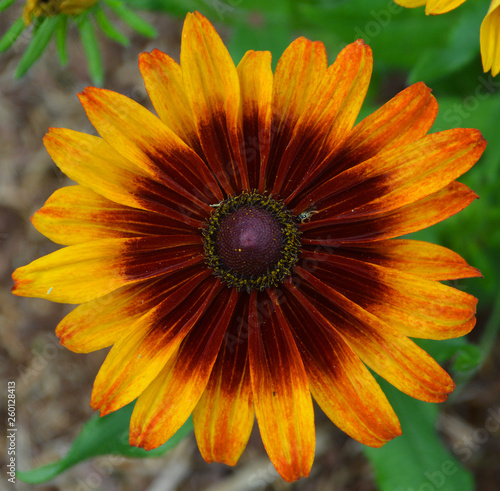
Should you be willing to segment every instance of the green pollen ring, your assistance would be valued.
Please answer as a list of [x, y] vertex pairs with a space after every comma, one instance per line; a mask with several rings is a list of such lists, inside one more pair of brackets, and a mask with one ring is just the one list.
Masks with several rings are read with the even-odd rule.
[[205, 260], [215, 276], [220, 278], [230, 287], [249, 292], [256, 290], [260, 291], [277, 286], [292, 273], [292, 267], [296, 264], [301, 245], [299, 228], [294, 217], [281, 201], [253, 192], [244, 192], [237, 196], [228, 198], [214, 207], [215, 210], [202, 228], [204, 239]]

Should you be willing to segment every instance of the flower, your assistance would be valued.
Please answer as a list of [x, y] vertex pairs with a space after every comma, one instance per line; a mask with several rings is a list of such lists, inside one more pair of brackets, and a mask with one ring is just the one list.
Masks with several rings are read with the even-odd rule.
[[437, 114], [437, 103], [424, 83], [413, 84], [354, 127], [368, 87], [372, 66], [371, 50], [361, 40], [348, 45], [328, 68], [323, 44], [299, 38], [286, 49], [272, 74], [270, 52], [248, 51], [236, 68], [213, 27], [200, 13], [187, 15], [183, 30], [180, 65], [158, 50], [140, 55], [139, 66], [158, 118], [129, 98], [104, 89], [86, 88], [79, 97], [100, 137], [52, 127], [43, 142], [59, 168], [78, 184], [57, 190], [31, 219], [36, 228], [63, 248], [14, 271], [14, 294], [79, 305], [56, 328], [62, 344], [74, 351], [83, 353], [113, 346], [97, 376], [90, 404], [104, 416], [137, 399], [130, 424], [130, 444], [152, 450], [170, 438], [193, 411], [196, 440], [204, 459], [235, 465], [246, 445], [256, 416], [264, 445], [277, 471], [289, 482], [309, 474], [314, 454], [315, 438], [312, 396], [337, 427], [366, 445], [378, 447], [402, 433], [396, 415], [365, 364], [408, 395], [425, 401], [442, 402], [455, 386], [448, 374], [408, 337], [439, 339], [453, 338], [469, 332], [475, 323], [476, 299], [439, 281], [481, 275], [458, 255], [442, 246], [396, 237], [427, 227], [460, 211], [478, 196], [456, 180], [478, 160], [486, 144], [479, 132], [472, 129], [455, 129], [427, 135]]
[[26, 25], [30, 25], [34, 18], [42, 16], [53, 16], [62, 13], [68, 15], [78, 15], [95, 4], [98, 0], [27, 0], [23, 10], [22, 16]]
[[[489, 10], [481, 25], [480, 34], [481, 55], [484, 73], [490, 70], [495, 77], [500, 71], [500, 0], [492, 0]], [[464, 0], [393, 0], [398, 4], [404, 7], [411, 8], [419, 7], [425, 5], [427, 15], [434, 15], [446, 13], [454, 9], [466, 1]]]

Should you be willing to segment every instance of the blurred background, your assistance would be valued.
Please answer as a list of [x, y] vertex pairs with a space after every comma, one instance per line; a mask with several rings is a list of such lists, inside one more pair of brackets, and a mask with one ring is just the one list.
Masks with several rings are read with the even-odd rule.
[[[147, 38], [118, 16], [108, 16], [130, 42], [125, 47], [97, 31], [98, 50], [102, 59], [102, 86], [126, 95], [152, 109], [137, 67], [138, 53], [158, 48], [178, 60], [183, 19], [187, 11], [199, 10], [212, 22], [225, 41], [236, 64], [248, 49], [272, 51], [274, 65], [286, 46], [298, 35], [325, 42], [330, 64], [344, 45], [362, 37], [374, 51], [374, 74], [360, 119], [373, 111], [411, 83], [422, 80], [432, 88], [441, 109], [432, 132], [461, 126], [479, 128], [489, 143], [485, 153], [475, 167], [460, 179], [481, 196], [459, 215], [418, 234], [416, 238], [442, 244], [460, 253], [469, 263], [481, 269], [484, 279], [458, 280], [451, 285], [479, 297], [478, 324], [467, 339], [419, 343], [450, 371], [458, 387], [450, 399], [439, 407], [407, 399], [384, 385], [402, 423], [406, 436], [378, 451], [367, 450], [337, 429], [317, 410], [317, 452], [310, 478], [291, 484], [285, 483], [274, 470], [263, 448], [256, 425], [247, 449], [235, 468], [203, 462], [192, 435], [161, 458], [137, 459], [104, 456], [75, 466], [46, 484], [35, 485], [42, 491], [71, 490], [283, 490], [374, 490], [413, 491], [448, 490], [497, 490], [500, 477], [500, 345], [497, 334], [500, 323], [500, 192], [500, 78], [483, 73], [479, 48], [479, 29], [490, 3], [472, 0], [444, 16], [425, 16], [423, 9], [405, 9], [388, 0], [172, 0], [127, 0], [124, 4], [157, 30], [157, 37]], [[71, 307], [35, 299], [17, 298], [10, 293], [12, 270], [59, 248], [36, 231], [28, 220], [54, 190], [71, 182], [52, 163], [41, 142], [50, 125], [94, 133], [75, 94], [97, 79], [95, 68], [89, 67], [78, 29], [70, 21], [67, 33], [68, 64], [61, 68], [54, 41], [49, 43], [40, 58], [21, 79], [13, 76], [33, 36], [32, 26], [24, 30], [13, 45], [0, 56], [0, 374], [3, 388], [8, 380], [16, 380], [18, 470], [25, 470], [53, 462], [66, 454], [83, 425], [94, 414], [89, 405], [93, 381], [106, 352], [78, 355], [60, 347], [53, 329]], [[23, 2], [17, 2], [0, 14], [0, 37], [21, 15]], [[2, 428], [6, 419], [6, 400], [3, 389], [0, 401]], [[0, 459], [4, 459], [5, 434], [2, 430]], [[26, 490], [34, 487], [18, 481], [15, 489]], [[421, 467], [405, 467], [411, 460]]]

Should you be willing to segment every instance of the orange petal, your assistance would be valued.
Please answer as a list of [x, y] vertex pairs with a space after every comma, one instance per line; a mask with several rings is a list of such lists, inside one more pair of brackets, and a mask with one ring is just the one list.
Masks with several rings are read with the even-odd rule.
[[402, 433], [397, 417], [380, 387], [361, 361], [340, 335], [335, 331], [317, 309], [294, 286], [286, 285], [291, 293], [280, 306], [292, 329], [306, 369], [313, 396], [326, 414], [338, 427], [363, 444], [374, 447], [378, 447]]
[[308, 380], [299, 351], [292, 337], [289, 327], [277, 309], [273, 311], [273, 304], [277, 305], [277, 299], [272, 295], [272, 305], [263, 293], [258, 297], [255, 291], [250, 296], [249, 362], [252, 386], [256, 414], [262, 439], [267, 452], [278, 473], [289, 482], [308, 476], [314, 459], [315, 441], [314, 415]]
[[280, 192], [290, 200], [314, 175], [319, 164], [324, 160], [330, 157], [335, 148], [339, 146], [353, 127], [367, 92], [372, 69], [372, 53], [369, 47], [360, 40], [349, 45], [340, 52], [334, 64], [330, 66], [321, 81], [304, 106], [302, 113], [291, 135], [290, 142], [281, 158], [273, 191], [276, 193]]
[[351, 218], [339, 221], [336, 216], [318, 221], [315, 214], [311, 222], [300, 225], [303, 234], [302, 241], [303, 245], [325, 245], [325, 243], [330, 247], [346, 246], [350, 244], [371, 242], [375, 240], [388, 239], [411, 233], [431, 226], [457, 213], [469, 205], [478, 196], [465, 185], [455, 181], [450, 184], [445, 188], [427, 197], [388, 213], [384, 213], [362, 220]]
[[193, 328], [182, 344], [178, 352], [139, 398], [135, 406], [130, 423], [130, 444], [144, 448], [148, 450], [160, 446], [172, 436], [189, 417], [199, 400], [206, 386], [238, 298], [238, 292], [234, 289], [229, 289], [223, 286], [214, 293], [216, 297], [211, 306]]
[[131, 326], [145, 313], [154, 308], [168, 296], [182, 288], [183, 284], [195, 277], [200, 281], [210, 275], [210, 271], [190, 268], [186, 268], [160, 279], [126, 286], [97, 299], [82, 304], [69, 313], [57, 326], [56, 334], [60, 339], [60, 343], [74, 352], [86, 353], [110, 346], [116, 342], [129, 331]]
[[207, 203], [217, 202], [221, 197], [221, 192], [213, 176], [201, 158], [154, 115], [138, 103], [120, 94], [107, 90], [88, 87], [78, 95], [90, 121], [100, 134], [114, 150], [153, 178], [186, 198], [195, 197]]
[[432, 126], [438, 111], [438, 105], [429, 88], [424, 83], [419, 82], [402, 91], [376, 111], [365, 118], [353, 128], [348, 137], [338, 149], [332, 160], [327, 160], [327, 171], [326, 176], [322, 176], [322, 181], [375, 156], [379, 153], [394, 147], [408, 144], [425, 136]]
[[181, 68], [173, 59], [155, 48], [151, 53], [141, 53], [139, 59], [139, 66], [147, 91], [155, 109], [163, 123], [177, 135], [201, 157], [203, 156], [193, 117], [185, 91]]
[[208, 163], [227, 194], [234, 194], [240, 190], [249, 190], [247, 173], [239, 152], [242, 145], [238, 128], [240, 97], [240, 88], [237, 72], [233, 62], [222, 41], [208, 20], [196, 11], [194, 14], [188, 13], [184, 25], [181, 49], [181, 68], [187, 96], [190, 104], [201, 145]]
[[316, 278], [317, 272], [313, 275], [298, 266], [295, 270], [303, 280], [301, 288], [304, 293], [335, 329], [347, 342], [364, 363], [398, 389], [415, 398], [429, 402], [441, 402], [447, 399], [448, 394], [453, 391], [455, 385], [447, 373], [426, 353], [405, 336], [392, 327], [347, 298], [323, 282]]
[[32, 222], [36, 229], [56, 243], [66, 245], [78, 244], [84, 242], [109, 238], [122, 238], [146, 235], [199, 235], [199, 231], [191, 227], [185, 228], [178, 222], [171, 220], [168, 216], [158, 213], [153, 213], [118, 204], [109, 200], [89, 189], [82, 186], [68, 186], [55, 191], [42, 208], [33, 215]]
[[365, 162], [347, 170], [329, 180], [310, 193], [297, 207], [300, 210], [314, 203], [319, 211], [316, 218], [320, 220], [327, 216], [335, 216], [338, 220], [356, 218], [357, 220], [372, 215], [391, 211], [428, 196], [442, 189], [473, 166], [485, 149], [486, 143], [479, 131], [468, 129], [456, 129], [429, 135], [415, 142], [383, 152]]
[[429, 280], [449, 280], [481, 276], [478, 269], [468, 265], [466, 261], [458, 254], [447, 248], [431, 243], [412, 240], [396, 239], [370, 243], [354, 248], [347, 252], [348, 255], [361, 260], [413, 274]]
[[168, 296], [160, 303], [140, 318], [129, 330], [129, 335], [117, 341], [109, 353], [96, 378], [92, 395], [91, 405], [95, 410], [99, 409], [102, 416], [120, 408], [137, 398], [155, 379], [178, 348], [181, 342], [198, 321], [220, 288], [211, 276], [196, 287], [199, 282], [199, 277], [194, 277], [173, 294]]
[[192, 196], [187, 199], [167, 188], [161, 183], [146, 176], [144, 172], [120, 155], [101, 138], [65, 129], [52, 128], [43, 140], [47, 150], [58, 166], [68, 177], [112, 201], [124, 205], [167, 215], [172, 219], [191, 225], [196, 228], [201, 227], [201, 220], [193, 218], [204, 216], [211, 211], [209, 206]]
[[271, 105], [273, 81], [273, 74], [271, 68], [271, 52], [262, 52], [248, 51], [237, 66], [237, 71], [240, 83], [241, 95], [241, 125], [243, 134], [244, 148], [243, 157], [246, 161], [250, 189], [259, 189], [260, 193], [264, 191], [265, 172], [270, 149], [271, 111]]
[[327, 70], [327, 61], [325, 47], [321, 42], [313, 42], [302, 37], [292, 42], [280, 58], [277, 64], [274, 77], [272, 101], [271, 142], [271, 152], [265, 178], [265, 182], [261, 182], [260, 189], [268, 189], [272, 187], [283, 154], [292, 137], [294, 129], [306, 105], [323, 78]]
[[475, 297], [437, 282], [422, 278], [400, 271], [335, 254], [315, 253], [303, 251], [303, 260], [308, 264], [314, 261], [316, 265], [314, 273], [316, 277], [360, 306], [408, 336], [431, 339], [447, 339], [461, 336], [469, 332], [474, 326], [477, 301]]
[[241, 307], [234, 310], [239, 314], [230, 323], [206, 388], [193, 413], [194, 430], [199, 449], [204, 459], [208, 462], [220, 462], [230, 465], [235, 465], [244, 449], [250, 436], [255, 416], [252, 395], [248, 362], [248, 301], [246, 296], [240, 300]]

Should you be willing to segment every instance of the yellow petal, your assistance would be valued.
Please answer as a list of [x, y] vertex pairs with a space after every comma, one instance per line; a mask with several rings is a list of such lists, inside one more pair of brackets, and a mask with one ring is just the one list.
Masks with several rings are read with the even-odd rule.
[[70, 303], [80, 303], [89, 301], [102, 296], [130, 282], [123, 273], [121, 256], [126, 244], [126, 240], [120, 239], [106, 239], [98, 241], [69, 246], [48, 255], [40, 258], [27, 265], [17, 269], [13, 274], [15, 284], [12, 291], [15, 295], [44, 298], [55, 302]]
[[407, 8], [414, 8], [422, 6], [426, 4], [428, 0], [394, 0], [397, 4]]
[[308, 476], [313, 462], [315, 447], [315, 434], [313, 406], [307, 377], [300, 353], [296, 345], [286, 321], [278, 309], [272, 310], [278, 302], [276, 296], [270, 294], [274, 305], [260, 314], [257, 308], [266, 309], [265, 293], [258, 299], [255, 291], [251, 293], [249, 317], [250, 323], [248, 342], [249, 346], [249, 359], [252, 388], [256, 414], [261, 436], [268, 455], [279, 474], [289, 482]]
[[396, 147], [381, 153], [366, 161], [345, 171], [326, 182], [307, 195], [298, 206], [299, 211], [313, 202], [321, 211], [315, 216], [315, 220], [336, 216], [339, 221], [345, 219], [359, 219], [370, 215], [391, 211], [431, 195], [449, 184], [472, 167], [482, 154], [486, 146], [486, 142], [479, 131], [459, 128], [429, 135], [407, 145]]
[[35, 213], [31, 219], [34, 226], [43, 234], [58, 244], [71, 245], [89, 241], [110, 238], [122, 238], [147, 235], [181, 235], [190, 234], [199, 236], [199, 230], [191, 227], [187, 227], [163, 214], [150, 212], [125, 206], [109, 200], [89, 189], [82, 186], [69, 186], [55, 191], [42, 208]]
[[480, 36], [481, 54], [484, 72], [491, 70], [492, 75], [495, 76], [500, 72], [500, 0], [492, 0], [489, 10], [481, 25]]
[[264, 191], [265, 176], [270, 148], [271, 128], [271, 105], [273, 82], [273, 74], [271, 68], [271, 52], [262, 52], [248, 51], [241, 60], [237, 67], [241, 91], [240, 122], [243, 135], [244, 147], [244, 157], [249, 177], [249, 183], [250, 189], [259, 189], [260, 193]]
[[82, 304], [69, 313], [57, 326], [56, 334], [60, 339], [60, 343], [74, 352], [86, 353], [110, 346], [125, 336], [131, 335], [130, 327], [146, 312], [157, 307], [168, 295], [173, 295], [189, 281], [196, 277], [198, 282], [206, 278], [211, 272], [196, 267], [186, 268], [162, 278], [125, 286], [104, 296]]
[[466, 1], [464, 0], [427, 0], [426, 9], [426, 15], [434, 15], [446, 13], [456, 8]]
[[347, 137], [355, 122], [367, 91], [372, 70], [372, 50], [359, 39], [342, 50], [329, 68], [313, 93], [304, 106], [303, 111], [295, 127], [289, 143], [281, 159], [274, 187], [274, 192], [281, 191], [288, 201], [300, 190], [330, 161], [336, 148], [341, 148], [343, 140]]
[[104, 239], [82, 244], [71, 245], [34, 261], [26, 266], [20, 267], [13, 273], [14, 285], [12, 292], [20, 296], [44, 298], [55, 302], [70, 303], [83, 303], [103, 296], [122, 286], [166, 274], [203, 261], [201, 239], [199, 246], [188, 246], [185, 236], [173, 236], [167, 243], [162, 236], [144, 237], [125, 239]]
[[155, 109], [163, 123], [167, 126], [197, 153], [202, 156], [201, 148], [192, 114], [184, 87], [181, 68], [174, 60], [164, 53], [156, 49], [149, 53], [142, 53], [139, 58], [139, 66], [147, 91]]
[[410, 273], [431, 280], [450, 280], [481, 276], [480, 270], [469, 265], [461, 256], [449, 249], [435, 244], [415, 240], [393, 239], [394, 240], [376, 241], [350, 250], [359, 258], [368, 262]]
[[449, 376], [434, 360], [407, 337], [394, 328], [324, 283], [300, 267], [296, 267], [296, 271], [309, 286], [303, 285], [308, 297], [317, 307], [330, 324], [347, 342], [364, 363], [398, 389], [415, 398], [429, 402], [443, 402], [456, 386]]
[[402, 91], [376, 111], [365, 118], [355, 126], [329, 165], [326, 176], [321, 177], [325, 181], [330, 174], [335, 175], [376, 155], [381, 152], [397, 146], [408, 144], [425, 136], [432, 126], [438, 111], [438, 105], [429, 88], [420, 81]]
[[368, 243], [375, 240], [390, 239], [421, 230], [446, 219], [462, 210], [479, 197], [462, 183], [454, 181], [441, 190], [415, 202], [394, 210], [388, 213], [382, 213], [365, 219], [359, 220], [354, 217], [352, 220], [338, 221], [335, 216], [324, 220], [313, 220], [300, 226], [303, 234], [301, 241], [305, 245], [325, 245], [332, 247], [346, 246], [357, 243]]
[[193, 419], [195, 434], [199, 449], [206, 462], [220, 462], [230, 465], [235, 465], [244, 449], [250, 436], [255, 417], [248, 361], [248, 301], [245, 295], [236, 311], [239, 316], [230, 322], [227, 332], [205, 390], [193, 413]]
[[[200, 218], [206, 216], [210, 209], [208, 205], [192, 196], [188, 199], [164, 186], [163, 182], [149, 177], [144, 170], [136, 166], [118, 153], [105, 141], [101, 138], [66, 129], [52, 128], [43, 140], [47, 150], [58, 166], [68, 177], [112, 201], [131, 207], [163, 214], [182, 223], [189, 224], [198, 229], [201, 225]], [[181, 213], [185, 209], [190, 213]]]
[[271, 152], [266, 170], [266, 178], [261, 187], [267, 189], [273, 185], [283, 153], [290, 142], [295, 127], [306, 105], [327, 71], [327, 59], [324, 45], [320, 42], [313, 42], [302, 37], [292, 42], [281, 56], [277, 64], [274, 76], [272, 100], [271, 141]]
[[329, 323], [301, 292], [290, 283], [285, 285], [291, 294], [280, 306], [284, 311], [295, 336], [307, 373], [313, 396], [327, 416], [341, 429], [361, 443], [374, 447], [379, 447], [402, 433], [397, 417], [380, 387], [359, 358], [338, 333], [332, 329]]
[[434, 339], [447, 339], [461, 336], [468, 333], [474, 325], [477, 299], [466, 293], [443, 284], [390, 268], [368, 263], [363, 259], [352, 259], [343, 254], [304, 251], [302, 257], [306, 264], [311, 261], [315, 261], [316, 266], [315, 273], [316, 277], [360, 306], [396, 328], [400, 332], [411, 337]]
[[144, 448], [148, 450], [160, 446], [176, 432], [194, 410], [207, 384], [214, 364], [238, 298], [237, 290], [223, 287], [217, 290], [211, 306], [193, 328], [182, 344], [177, 353], [139, 398], [135, 406], [130, 423], [130, 444]]
[[239, 151], [242, 143], [238, 129], [240, 98], [240, 87], [236, 68], [227, 50], [213, 27], [207, 19], [197, 12], [187, 15], [184, 25], [181, 49], [181, 67], [186, 92], [194, 117], [199, 139], [208, 163], [227, 194], [233, 194], [240, 190], [249, 189], [247, 173]]
[[213, 176], [201, 158], [151, 112], [136, 102], [120, 94], [107, 90], [88, 87], [78, 96], [93, 126], [114, 150], [148, 175], [186, 198], [199, 198], [208, 203], [216, 202], [221, 195], [220, 190]]
[[100, 410], [101, 416], [117, 410], [141, 395], [159, 374], [178, 349], [182, 341], [198, 321], [212, 300], [217, 283], [213, 277], [206, 278], [198, 285], [199, 277], [193, 276], [190, 280], [141, 317], [132, 327], [126, 336], [118, 340], [110, 351], [95, 380], [91, 402], [92, 408]]

